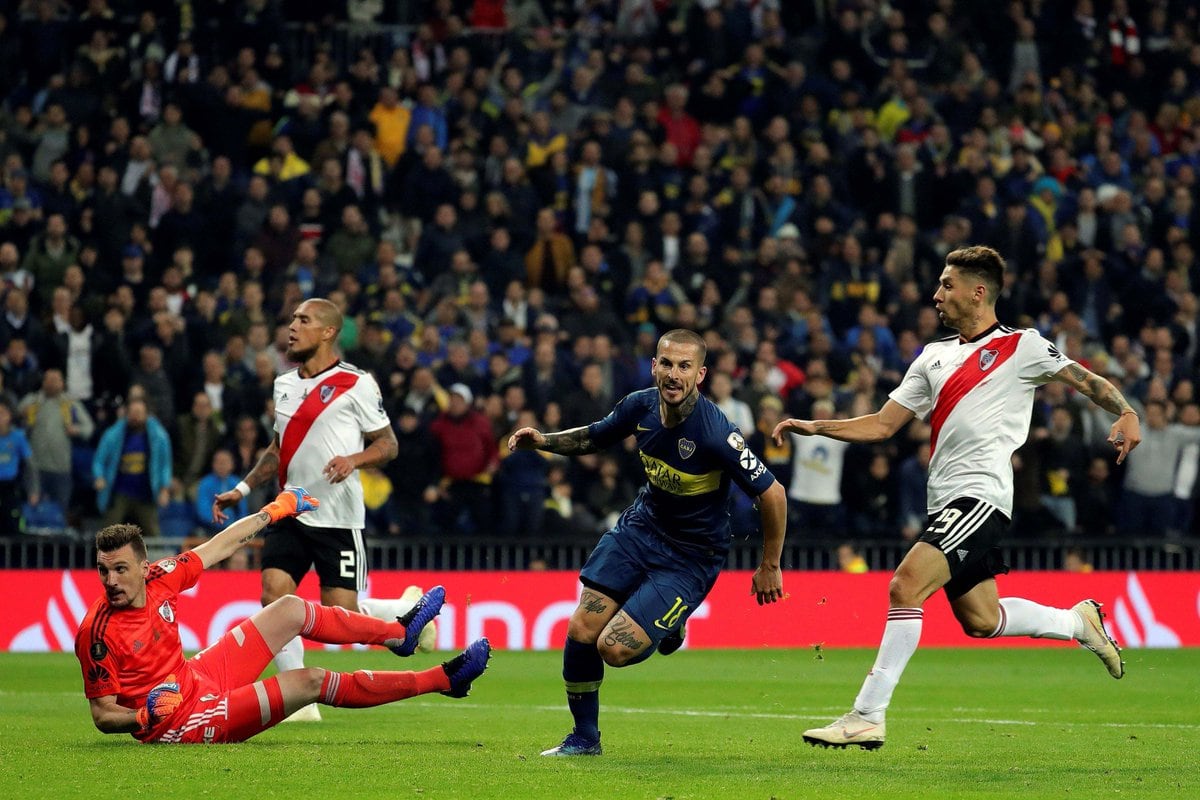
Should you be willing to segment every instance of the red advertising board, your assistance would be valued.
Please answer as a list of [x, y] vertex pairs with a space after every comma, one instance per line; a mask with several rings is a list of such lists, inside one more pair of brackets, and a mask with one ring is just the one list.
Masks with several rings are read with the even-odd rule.
[[[758, 607], [749, 592], [751, 572], [726, 572], [688, 623], [687, 646], [695, 648], [834, 647], [877, 645], [885, 617], [889, 573], [788, 572], [785, 576], [786, 600], [771, 606]], [[454, 650], [483, 634], [501, 649], [557, 649], [565, 638], [566, 624], [579, 596], [575, 572], [474, 572], [408, 573], [380, 571], [371, 574], [369, 592], [376, 597], [395, 597], [410, 584], [445, 585], [448, 599], [440, 617], [439, 647]], [[1088, 596], [1104, 603], [1114, 635], [1123, 646], [1144, 647], [1200, 646], [1200, 572], [1109, 572], [1085, 574], [1034, 572], [1009, 574], [1000, 578], [1002, 595], [1020, 596], [1065, 608]], [[3, 573], [12, 588], [0, 619], [0, 651], [71, 650], [77, 624], [100, 589], [95, 573], [88, 571], [10, 570]], [[258, 609], [259, 577], [255, 572], [210, 572], [179, 600], [178, 617], [186, 649], [203, 647]], [[962, 634], [940, 594], [927, 604], [921, 646], [989, 646], [1040, 643], [1032, 639], [970, 640]], [[300, 587], [300, 595], [314, 600], [318, 593], [311, 574]]]

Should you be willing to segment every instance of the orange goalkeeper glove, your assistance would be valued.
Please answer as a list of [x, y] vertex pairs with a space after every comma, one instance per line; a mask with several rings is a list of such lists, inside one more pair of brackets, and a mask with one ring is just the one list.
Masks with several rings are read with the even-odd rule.
[[317, 509], [320, 504], [319, 500], [309, 495], [303, 488], [292, 487], [284, 490], [277, 496], [275, 500], [265, 505], [261, 510], [269, 514], [271, 524], [286, 518]]
[[154, 687], [148, 695], [144, 706], [138, 709], [136, 720], [142, 730], [146, 730], [152, 727], [175, 712], [183, 698], [175, 676], [171, 674], [167, 681]]

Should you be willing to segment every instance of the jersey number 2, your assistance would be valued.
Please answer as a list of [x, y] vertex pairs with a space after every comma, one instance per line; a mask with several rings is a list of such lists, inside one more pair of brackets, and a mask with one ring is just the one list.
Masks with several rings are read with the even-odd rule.
[[356, 554], [354, 550], [345, 550], [340, 552], [340, 576], [346, 578], [352, 578], [356, 577]]

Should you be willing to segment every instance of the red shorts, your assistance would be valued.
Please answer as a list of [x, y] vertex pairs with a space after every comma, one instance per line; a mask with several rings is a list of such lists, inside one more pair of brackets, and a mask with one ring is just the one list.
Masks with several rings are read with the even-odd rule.
[[196, 690], [154, 733], [147, 743], [228, 743], [245, 741], [283, 720], [283, 699], [277, 680], [260, 681], [256, 680], [273, 658], [273, 654], [252, 622], [246, 621], [227, 632], [214, 644], [198, 653], [186, 662], [196, 678]]

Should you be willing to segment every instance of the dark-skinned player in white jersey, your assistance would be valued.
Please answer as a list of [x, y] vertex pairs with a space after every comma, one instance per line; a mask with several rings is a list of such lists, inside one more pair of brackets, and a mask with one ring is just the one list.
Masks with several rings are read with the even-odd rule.
[[803, 739], [813, 745], [874, 749], [883, 746], [886, 730], [885, 713], [905, 666], [919, 644], [925, 601], [942, 588], [966, 635], [979, 638], [1013, 636], [1074, 640], [1097, 655], [1114, 679], [1125, 674], [1119, 648], [1105, 630], [1099, 603], [1085, 599], [1069, 609], [1051, 608], [1023, 598], [999, 597], [995, 576], [1008, 572], [996, 543], [1010, 526], [1013, 490], [1012, 453], [1027, 439], [1035, 388], [1051, 381], [1062, 382], [1116, 416], [1108, 437], [1120, 464], [1141, 440], [1138, 415], [1118, 390], [1109, 382], [1066, 357], [1034, 329], [1014, 330], [998, 323], [995, 302], [1004, 282], [1005, 262], [994, 249], [975, 245], [950, 252], [933, 298], [942, 322], [959, 334], [927, 345], [879, 412], [844, 420], [783, 420], [772, 433], [778, 443], [784, 434], [819, 435], [859, 444], [889, 439], [915, 417], [928, 417], [932, 432], [927, 527], [897, 568], [890, 583], [888, 618], [877, 657], [850, 711], [825, 727], [804, 731]]
[[[417, 613], [419, 605], [435, 616], [445, 596], [441, 587], [434, 587], [424, 598], [415, 586], [398, 599], [359, 598], [366, 587], [365, 510], [362, 487], [355, 470], [381, 466], [395, 457], [398, 447], [375, 377], [342, 361], [335, 347], [344, 322], [340, 310], [330, 300], [315, 298], [299, 304], [290, 322], [287, 358], [300, 366], [276, 377], [274, 384], [275, 435], [256, 465], [238, 486], [213, 498], [213, 522], [225, 521], [225, 509], [236, 504], [255, 487], [278, 480], [280, 486], [304, 485], [323, 499], [320, 508], [300, 519], [290, 518], [271, 526], [266, 535], [262, 559], [262, 603], [265, 607], [279, 598], [294, 593], [305, 574], [314, 566], [320, 582], [321, 602], [389, 621]], [[299, 669], [305, 665], [302, 640], [298, 637], [279, 650], [274, 662], [280, 671]], [[288, 719], [317, 722], [320, 718], [316, 705], [309, 705]], [[433, 623], [422, 627], [421, 649], [430, 650], [437, 638]], [[419, 644], [411, 641], [403, 646], [410, 651]]]

